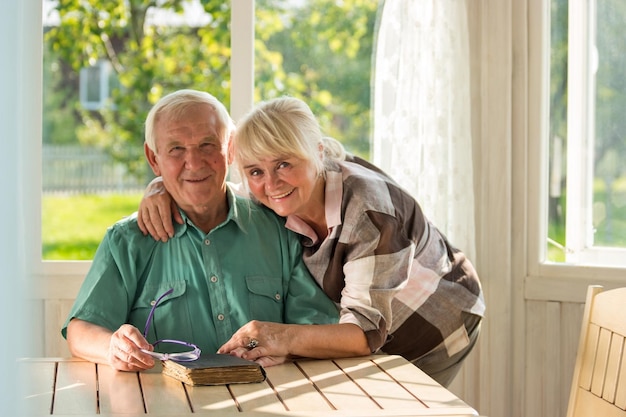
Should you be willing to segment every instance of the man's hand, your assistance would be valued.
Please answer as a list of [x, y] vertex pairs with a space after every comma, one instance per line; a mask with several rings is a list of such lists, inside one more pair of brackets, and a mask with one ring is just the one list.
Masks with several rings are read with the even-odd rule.
[[152, 368], [156, 362], [152, 356], [142, 351], [142, 349], [152, 351], [153, 347], [136, 327], [128, 324], [122, 325], [117, 331], [113, 332], [109, 329], [90, 322], [78, 319], [71, 319], [67, 329], [67, 336], [68, 346], [72, 355], [95, 363], [108, 364], [113, 368], [120, 371], [139, 371]]
[[165, 242], [174, 235], [174, 229], [172, 221], [172, 215], [177, 223], [182, 224], [183, 220], [174, 201], [164, 187], [161, 177], [157, 177], [150, 182], [147, 187], [139, 206], [137, 218], [139, 228], [145, 235], [149, 234], [156, 240], [160, 240]]
[[122, 371], [140, 371], [152, 368], [155, 362], [153, 357], [141, 351], [141, 349], [152, 351], [154, 347], [149, 344], [137, 328], [128, 324], [124, 324], [116, 331], [111, 335], [108, 354], [108, 363], [115, 369]]

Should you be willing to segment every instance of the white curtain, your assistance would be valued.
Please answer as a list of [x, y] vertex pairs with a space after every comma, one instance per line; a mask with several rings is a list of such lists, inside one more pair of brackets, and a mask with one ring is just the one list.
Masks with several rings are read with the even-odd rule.
[[386, 0], [382, 6], [376, 44], [373, 101], [373, 162], [387, 172], [417, 199], [426, 215], [453, 243], [467, 254], [471, 259], [475, 259], [475, 235], [473, 171], [470, 119], [469, 58], [469, 38], [465, 0]]

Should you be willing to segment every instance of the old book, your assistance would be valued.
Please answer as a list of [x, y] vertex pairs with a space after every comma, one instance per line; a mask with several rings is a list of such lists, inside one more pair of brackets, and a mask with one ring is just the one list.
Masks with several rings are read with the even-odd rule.
[[179, 362], [172, 360], [167, 360], [162, 362], [162, 373], [190, 385], [219, 385], [228, 384], [261, 382], [265, 380], [266, 376], [265, 371], [262, 366], [252, 361], [225, 354], [202, 354], [198, 360], [186, 362]]

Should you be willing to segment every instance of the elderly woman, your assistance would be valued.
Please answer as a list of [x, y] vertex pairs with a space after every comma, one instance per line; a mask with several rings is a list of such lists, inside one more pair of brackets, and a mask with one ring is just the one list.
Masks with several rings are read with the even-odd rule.
[[[340, 309], [340, 323], [320, 326], [305, 326], [253, 321], [243, 326], [219, 351], [266, 363], [294, 356], [326, 358], [362, 355], [378, 352], [401, 355], [419, 367], [443, 385], [449, 385], [477, 340], [485, 305], [479, 278], [471, 263], [424, 215], [417, 201], [381, 170], [365, 161], [347, 154], [339, 142], [322, 136], [319, 124], [308, 106], [302, 100], [285, 97], [261, 103], [239, 122], [233, 143], [236, 165], [253, 200], [270, 208], [278, 215], [286, 218], [285, 226], [301, 236], [304, 262], [319, 285]], [[158, 239], [167, 240], [167, 230], [172, 230], [170, 201], [157, 182], [151, 186], [158, 190], [142, 201], [139, 214], [155, 223], [140, 223], [143, 231]], [[252, 350], [245, 347], [251, 339], [259, 342]]]

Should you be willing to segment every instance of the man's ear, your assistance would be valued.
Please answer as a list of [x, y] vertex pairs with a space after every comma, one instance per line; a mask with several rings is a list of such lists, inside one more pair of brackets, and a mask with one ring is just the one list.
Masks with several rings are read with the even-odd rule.
[[145, 142], [144, 144], [144, 152], [147, 160], [154, 173], [156, 176], [160, 176], [161, 174], [156, 157], [156, 155], [154, 151], [153, 152]]

